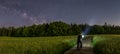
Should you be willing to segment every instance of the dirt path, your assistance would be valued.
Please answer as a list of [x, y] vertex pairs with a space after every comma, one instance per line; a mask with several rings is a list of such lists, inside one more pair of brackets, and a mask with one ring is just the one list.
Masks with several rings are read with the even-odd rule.
[[64, 53], [65, 54], [94, 54], [93, 47], [91, 44], [91, 38], [87, 38], [89, 39], [83, 40], [83, 48], [79, 50], [76, 49], [76, 46]]

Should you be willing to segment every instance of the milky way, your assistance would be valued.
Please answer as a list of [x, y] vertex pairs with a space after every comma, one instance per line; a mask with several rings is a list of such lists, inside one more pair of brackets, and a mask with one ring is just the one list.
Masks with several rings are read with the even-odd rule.
[[21, 26], [25, 25], [40, 24], [47, 23], [55, 21], [63, 21], [67, 23], [75, 23], [79, 24], [83, 23], [94, 24], [105, 24], [103, 23], [108, 22], [110, 24], [120, 25], [120, 21], [119, 23], [120, 17], [119, 19], [120, 15], [120, 0], [0, 0], [0, 26]]

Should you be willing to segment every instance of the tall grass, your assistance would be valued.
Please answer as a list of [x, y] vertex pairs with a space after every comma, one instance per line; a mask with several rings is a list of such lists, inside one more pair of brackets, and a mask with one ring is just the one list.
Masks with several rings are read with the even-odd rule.
[[75, 43], [76, 37], [72, 36], [65, 36], [67, 37], [63, 36], [65, 37], [59, 36], [61, 37], [33, 37], [31, 38], [27, 37], [23, 38], [25, 37], [18, 38], [12, 37], [0, 37], [0, 53], [3, 54], [62, 54], [67, 50], [73, 46], [74, 46], [76, 42]]
[[94, 36], [93, 42], [94, 46], [95, 53], [98, 54], [120, 54], [120, 36]]

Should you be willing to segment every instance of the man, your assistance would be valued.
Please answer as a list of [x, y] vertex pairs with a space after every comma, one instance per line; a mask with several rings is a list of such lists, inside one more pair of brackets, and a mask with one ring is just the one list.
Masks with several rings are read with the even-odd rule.
[[82, 35], [80, 33], [77, 38], [77, 49], [82, 48]]

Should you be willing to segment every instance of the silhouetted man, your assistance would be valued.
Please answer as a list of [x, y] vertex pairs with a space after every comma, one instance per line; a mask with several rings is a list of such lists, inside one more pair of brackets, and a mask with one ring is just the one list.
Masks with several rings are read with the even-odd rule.
[[82, 35], [80, 33], [77, 38], [77, 49], [82, 48]]

